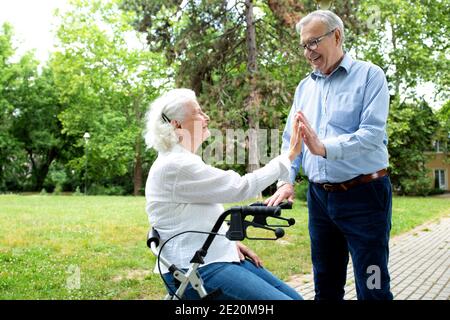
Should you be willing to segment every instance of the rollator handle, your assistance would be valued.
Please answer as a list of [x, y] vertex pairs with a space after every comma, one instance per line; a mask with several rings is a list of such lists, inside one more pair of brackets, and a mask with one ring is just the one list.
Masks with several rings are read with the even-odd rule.
[[[190, 263], [203, 263], [201, 258], [205, 257], [210, 246], [226, 217], [231, 216], [229, 223], [230, 227], [225, 236], [232, 241], [239, 241], [246, 238], [254, 240], [275, 240], [285, 235], [283, 230], [279, 228], [274, 229], [269, 227], [287, 227], [293, 225], [296, 221], [292, 218], [284, 218], [280, 216], [282, 209], [292, 209], [292, 202], [285, 202], [281, 203], [277, 206], [268, 206], [260, 201], [247, 206], [233, 207], [222, 213], [217, 220], [201, 249], [197, 251]], [[247, 236], [246, 231], [249, 226], [269, 230], [274, 232], [276, 238], [251, 238]], [[287, 221], [289, 225], [268, 225], [266, 219], [269, 217], [281, 220]], [[254, 216], [253, 221], [248, 221], [244, 219], [249, 215]]]
[[159, 233], [155, 230], [157, 229], [151, 228], [147, 235], [147, 245], [150, 249], [151, 245], [151, 243], [154, 242], [156, 246], [157, 247], [158, 247], [161, 239]]
[[[293, 218], [284, 218], [280, 216], [282, 208], [291, 209], [293, 204], [290, 202], [284, 202], [277, 206], [268, 206], [260, 201], [247, 206], [235, 207], [230, 210], [230, 219], [229, 223], [230, 227], [226, 235], [227, 238], [233, 241], [240, 241], [246, 238], [252, 240], [275, 240], [284, 236], [285, 232], [280, 227], [288, 227], [296, 223]], [[276, 238], [254, 238], [247, 235], [247, 227], [253, 227], [273, 231]], [[287, 225], [271, 225], [267, 223], [267, 218], [279, 219], [280, 220], [287, 221]], [[246, 216], [253, 216], [252, 221], [247, 221]], [[274, 229], [273, 227], [279, 227]]]
[[[287, 227], [291, 226], [295, 224], [295, 219], [293, 218], [285, 218], [280, 216], [280, 214], [275, 214], [277, 215], [255, 215], [254, 220], [253, 218], [253, 223], [265, 226], [272, 227]], [[276, 206], [272, 206], [268, 207], [267, 205], [262, 202], [256, 202], [250, 205], [250, 207], [258, 207], [275, 208], [279, 208], [281, 214], [281, 209], [286, 210], [292, 209], [292, 207], [293, 203], [289, 201], [284, 201], [286, 202], [282, 202]], [[270, 225], [267, 223], [267, 219], [269, 216], [276, 219], [286, 221], [288, 225]]]
[[293, 203], [294, 202], [286, 201], [287, 202], [282, 202], [277, 206], [284, 210], [288, 210], [292, 209]]
[[277, 206], [273, 207], [261, 206], [246, 206], [242, 207], [242, 213], [244, 216], [249, 215], [258, 216], [262, 215], [263, 216], [280, 216], [281, 212], [281, 208]]
[[[284, 210], [292, 209], [293, 203], [289, 201], [285, 201], [287, 202], [282, 202], [277, 205], [276, 207], [278, 207]], [[267, 205], [262, 202], [256, 202], [249, 205], [252, 206], [256, 206], [267, 207]]]
[[226, 231], [226, 236], [229, 240], [234, 241], [240, 241], [244, 239], [246, 235], [245, 232], [245, 227], [243, 226], [244, 220], [242, 216], [241, 212], [237, 211], [231, 213], [230, 221], [229, 224], [230, 226], [227, 232]]

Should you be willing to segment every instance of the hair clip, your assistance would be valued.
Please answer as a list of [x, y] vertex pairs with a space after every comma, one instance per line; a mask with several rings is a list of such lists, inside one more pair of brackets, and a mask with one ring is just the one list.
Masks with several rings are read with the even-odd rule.
[[171, 121], [163, 112], [161, 115], [164, 121], [168, 123], [172, 122]]

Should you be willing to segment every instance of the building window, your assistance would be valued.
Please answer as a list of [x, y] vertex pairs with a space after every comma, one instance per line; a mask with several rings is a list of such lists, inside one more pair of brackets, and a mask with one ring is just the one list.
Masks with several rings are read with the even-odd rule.
[[442, 189], [446, 190], [445, 172], [445, 170], [441, 169], [437, 169], [434, 171], [435, 175], [435, 188]]
[[443, 150], [442, 151], [441, 141], [437, 140], [435, 141], [434, 142], [434, 151], [437, 152], [442, 152]]
[[[448, 152], [449, 150], [448, 148], [449, 144], [447, 141], [439, 140], [434, 140], [432, 145], [433, 147], [433, 149], [432, 150], [437, 153], [441, 153]], [[450, 140], [450, 133], [449, 135], [449, 142]]]

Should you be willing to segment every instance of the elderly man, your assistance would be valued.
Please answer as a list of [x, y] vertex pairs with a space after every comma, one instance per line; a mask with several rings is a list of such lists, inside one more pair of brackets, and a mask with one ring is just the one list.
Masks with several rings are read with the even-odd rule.
[[386, 124], [388, 114], [389, 96], [385, 75], [380, 68], [370, 63], [354, 60], [343, 50], [344, 27], [341, 19], [330, 11], [317, 10], [304, 17], [297, 25], [304, 55], [313, 68], [313, 72], [300, 82], [296, 90], [294, 100], [283, 135], [283, 151], [289, 147], [292, 118], [296, 116], [300, 119], [305, 148], [292, 164], [289, 181], [279, 181], [277, 192], [265, 202], [273, 206], [286, 199], [293, 201], [295, 177], [301, 166], [309, 181], [308, 195], [309, 227], [315, 286], [315, 299], [320, 300], [343, 300], [349, 254], [352, 258], [358, 299], [392, 299], [388, 266], [389, 249], [388, 245], [391, 222], [392, 193], [390, 181], [387, 174], [388, 160]]

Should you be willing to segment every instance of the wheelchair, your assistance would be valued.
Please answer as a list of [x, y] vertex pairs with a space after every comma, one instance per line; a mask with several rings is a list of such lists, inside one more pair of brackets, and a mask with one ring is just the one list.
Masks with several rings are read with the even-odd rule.
[[[211, 300], [221, 294], [220, 289], [216, 289], [209, 293], [205, 290], [201, 276], [198, 272], [198, 268], [204, 263], [204, 258], [207, 254], [209, 248], [221, 226], [225, 221], [229, 224], [229, 228], [225, 235], [230, 241], [240, 241], [246, 238], [252, 240], [275, 240], [283, 237], [285, 233], [283, 228], [289, 227], [295, 224], [295, 219], [281, 217], [281, 210], [292, 208], [292, 202], [284, 202], [276, 206], [269, 207], [261, 202], [257, 202], [246, 206], [239, 206], [233, 207], [227, 210], [220, 215], [210, 232], [206, 232], [208, 236], [202, 246], [196, 251], [191, 260], [188, 270], [183, 270], [166, 260], [161, 254], [165, 243], [178, 235], [176, 235], [162, 242], [156, 229], [151, 228], [147, 235], [147, 245], [153, 254], [157, 258], [156, 262], [165, 265], [179, 283], [176, 292], [170, 292], [165, 296], [164, 300], [181, 300], [189, 284], [195, 289], [201, 300]], [[250, 237], [247, 232], [248, 227], [263, 229], [273, 232], [274, 237]], [[267, 218], [284, 221], [284, 224], [269, 224]], [[164, 278], [160, 274], [164, 282]]]

